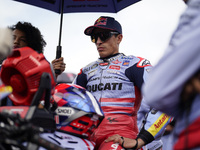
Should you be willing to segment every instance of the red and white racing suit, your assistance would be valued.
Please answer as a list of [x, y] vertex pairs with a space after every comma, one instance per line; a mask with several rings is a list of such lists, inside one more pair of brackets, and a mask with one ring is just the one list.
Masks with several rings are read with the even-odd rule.
[[[74, 83], [86, 88], [89, 91], [96, 97], [100, 104], [105, 115], [104, 119], [100, 125], [96, 130], [93, 135], [93, 139], [96, 143], [96, 148], [104, 150], [115, 150], [123, 148], [117, 144], [113, 144], [113, 142], [105, 143], [104, 140], [111, 135], [118, 134], [124, 137], [135, 139], [138, 134], [137, 117], [137, 113], [140, 107], [141, 102], [142, 98], [141, 91], [141, 87], [148, 75], [148, 74], [152, 67], [148, 60], [139, 57], [131, 56], [126, 56], [121, 53], [110, 57], [106, 59], [99, 59], [82, 68], [80, 72], [75, 79]], [[143, 132], [145, 139], [150, 141], [154, 140], [154, 135], [156, 136], [156, 134], [153, 135], [147, 131]], [[161, 123], [161, 125], [156, 132], [158, 132], [166, 126], [162, 126], [168, 121], [169, 117]]]

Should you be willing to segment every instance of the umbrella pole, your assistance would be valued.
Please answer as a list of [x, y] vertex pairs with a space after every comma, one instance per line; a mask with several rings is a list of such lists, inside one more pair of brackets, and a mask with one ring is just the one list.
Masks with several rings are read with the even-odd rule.
[[56, 59], [60, 58], [61, 57], [62, 49], [61, 43], [62, 29], [63, 15], [64, 1], [65, 0], [62, 0], [61, 3], [61, 11], [60, 24], [59, 38], [57, 49], [56, 55]]
[[[61, 3], [61, 11], [60, 24], [59, 39], [57, 48], [56, 53], [56, 59], [60, 58], [61, 57], [62, 49], [61, 43], [62, 29], [63, 15], [64, 0], [62, 0]], [[61, 72], [61, 70], [57, 69], [55, 69], [55, 73], [58, 74], [62, 73]]]

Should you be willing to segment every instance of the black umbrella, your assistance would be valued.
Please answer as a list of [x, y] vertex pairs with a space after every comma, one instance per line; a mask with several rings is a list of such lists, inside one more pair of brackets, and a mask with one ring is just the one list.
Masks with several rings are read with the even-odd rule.
[[59, 39], [56, 54], [56, 58], [60, 58], [61, 56], [62, 49], [61, 44], [62, 26], [63, 18], [63, 13], [67, 13], [84, 12], [99, 12], [116, 13], [125, 8], [135, 3], [141, 1], [139, 0], [13, 0], [20, 2], [43, 8], [48, 10], [56, 12], [60, 14], [61, 14], [60, 19], [60, 24]]

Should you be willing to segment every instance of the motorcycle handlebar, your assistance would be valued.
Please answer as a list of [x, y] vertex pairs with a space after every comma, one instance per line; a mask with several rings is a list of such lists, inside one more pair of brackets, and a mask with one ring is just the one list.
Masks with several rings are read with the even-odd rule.
[[66, 148], [63, 148], [41, 137], [40, 138], [40, 133], [44, 133], [44, 129], [43, 128], [32, 125], [31, 123], [24, 119], [23, 119], [17, 114], [5, 112], [1, 112], [0, 115], [0, 144], [2, 147], [2, 143], [16, 146], [22, 148], [20, 147], [24, 147], [23, 143], [25, 142], [29, 143], [33, 143], [37, 145], [39, 147], [43, 147], [49, 150], [66, 150]]

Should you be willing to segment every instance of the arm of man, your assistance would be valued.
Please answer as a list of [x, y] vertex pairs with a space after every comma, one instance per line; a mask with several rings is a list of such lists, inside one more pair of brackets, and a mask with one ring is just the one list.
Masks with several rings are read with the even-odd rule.
[[83, 71], [83, 67], [75, 78], [73, 82], [71, 83], [79, 85], [85, 88], [88, 88], [86, 87], [87, 85], [87, 79], [86, 75]]
[[[138, 112], [138, 127], [140, 128], [138, 138], [142, 140], [144, 143], [142, 144], [146, 145], [156, 139], [157, 141], [162, 136], [164, 132], [167, 125], [172, 121], [172, 117], [169, 116], [151, 107], [150, 106], [146, 101], [146, 97], [144, 95], [142, 100], [140, 108]], [[148, 80], [149, 76], [149, 74], [153, 68], [148, 61], [143, 59], [144, 58], [139, 58], [141, 59], [134, 69], [131, 69], [134, 71], [130, 74], [134, 74], [135, 76], [131, 79], [141, 79], [139, 80], [135, 81], [133, 80], [137, 87], [141, 90], [142, 85]], [[142, 66], [138, 64], [142, 64], [139, 62], [144, 62]], [[139, 72], [138, 70], [140, 70], [143, 68], [143, 72], [141, 71]], [[144, 122], [142, 126], [141, 123], [141, 122]], [[140, 72], [141, 72], [143, 73], [141, 74]], [[141, 76], [142, 77], [142, 81], [141, 78]]]
[[161, 112], [154, 109], [150, 109], [152, 110], [150, 112], [146, 114], [146, 118], [142, 121], [144, 122], [137, 137], [141, 139], [145, 142], [145, 145], [149, 144], [151, 142], [156, 139], [157, 140], [159, 140], [162, 136], [164, 132], [166, 127], [173, 119], [173, 118], [169, 116], [164, 113]]
[[105, 142], [108, 142], [113, 141], [114, 143], [118, 143], [123, 146], [121, 147], [128, 148], [137, 149], [142, 147], [146, 145], [151, 142], [157, 138], [161, 137], [163, 134], [167, 125], [172, 121], [172, 117], [169, 116], [159, 111], [152, 109], [148, 114], [147, 119], [146, 117], [145, 122], [137, 137], [137, 139], [133, 139], [122, 137], [119, 135], [118, 134], [108, 137]]

